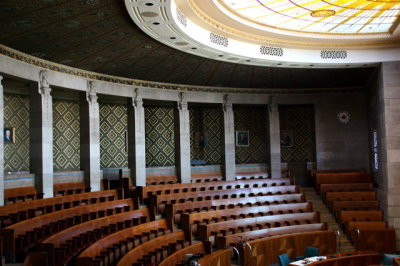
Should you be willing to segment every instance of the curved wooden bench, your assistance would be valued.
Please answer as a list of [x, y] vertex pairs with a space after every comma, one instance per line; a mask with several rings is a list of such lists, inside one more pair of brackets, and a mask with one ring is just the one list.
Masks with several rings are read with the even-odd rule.
[[231, 266], [231, 258], [232, 254], [230, 249], [222, 249], [224, 250], [219, 250], [211, 253], [211, 254], [206, 255], [198, 261], [201, 266], [217, 266], [215, 265], [222, 266]]
[[216, 199], [231, 198], [238, 198], [270, 195], [277, 194], [281, 194], [298, 193], [299, 189], [298, 186], [292, 185], [288, 186], [275, 186], [271, 187], [251, 188], [232, 189], [218, 190], [200, 191], [196, 192], [176, 193], [172, 194], [152, 195], [150, 199], [150, 208], [154, 209], [154, 214], [157, 210], [161, 213], [164, 213], [165, 205], [169, 203], [176, 203], [188, 201], [196, 201]]
[[31, 218], [35, 217], [37, 214], [40, 215], [58, 210], [65, 209], [75, 206], [77, 206], [82, 203], [89, 204], [113, 200], [117, 198], [117, 190], [106, 190], [102, 191], [83, 193], [72, 195], [62, 196], [15, 203], [15, 204], [3, 206], [0, 207], [0, 216], [2, 227], [21, 221]]
[[4, 189], [4, 194], [5, 204], [10, 204], [15, 203], [18, 201], [22, 201], [40, 199], [43, 197], [43, 193], [38, 193], [35, 186], [27, 186], [27, 187], [23, 187], [11, 188]]
[[281, 204], [266, 206], [259, 206], [236, 208], [203, 212], [187, 214], [185, 212], [182, 216], [182, 221], [183, 229], [191, 232], [197, 235], [197, 229], [199, 225], [224, 221], [229, 220], [251, 217], [255, 217], [259, 216], [290, 213], [308, 212], [312, 212], [312, 204], [305, 202], [303, 203]]
[[226, 248], [230, 245], [235, 244], [239, 241], [249, 241], [257, 239], [279, 235], [289, 234], [310, 232], [325, 231], [327, 230], [327, 223], [314, 223], [312, 224], [307, 224], [287, 226], [257, 230], [239, 233], [226, 236], [218, 236], [216, 239], [216, 245], [218, 249]]
[[290, 180], [287, 178], [275, 178], [273, 179], [251, 179], [247, 180], [225, 181], [220, 181], [204, 182], [194, 183], [172, 184], [145, 186], [146, 187], [140, 186], [136, 187], [136, 190], [140, 199], [144, 200], [148, 199], [151, 195], [155, 195], [168, 194], [190, 192], [210, 190], [214, 190], [246, 188], [251, 188], [273, 186], [279, 186], [290, 185]]
[[169, 184], [173, 184], [178, 183], [178, 180], [176, 175], [168, 175], [164, 176], [147, 176], [146, 179], [146, 185], [156, 185]]
[[283, 253], [287, 253], [292, 258], [303, 255], [307, 246], [319, 247], [320, 254], [330, 254], [335, 253], [337, 240], [336, 236], [334, 231], [320, 231], [316, 232], [311, 232], [277, 236], [270, 237], [247, 242], [253, 247], [251, 252], [246, 244], [236, 245], [241, 255], [242, 261], [242, 265], [246, 265], [263, 266], [277, 263], [277, 256]]
[[379, 229], [375, 228], [373, 229], [360, 229], [358, 233], [355, 229], [350, 231], [351, 238], [353, 242], [354, 246], [357, 251], [373, 250], [380, 253], [395, 253], [396, 249], [396, 243], [395, 228], [389, 228]]
[[208, 200], [192, 202], [188, 202], [171, 204], [167, 204], [165, 212], [166, 217], [173, 217], [176, 224], [181, 224], [181, 214], [185, 212], [188, 213], [205, 211], [216, 210], [220, 210], [238, 207], [251, 206], [259, 206], [281, 204], [296, 203], [305, 202], [305, 198], [303, 194], [299, 193], [294, 194], [284, 194], [278, 195], [262, 196], [239, 198], [235, 198], [215, 200]]
[[145, 242], [152, 239], [172, 232], [173, 228], [171, 223], [164, 219], [149, 222], [125, 229], [109, 235], [97, 241], [82, 252], [78, 257], [76, 261], [76, 266], [86, 266], [96, 264], [101, 264], [105, 265], [110, 264], [115, 264], [123, 256], [132, 249]]
[[123, 229], [143, 223], [148, 222], [149, 213], [147, 208], [143, 209], [135, 210], [100, 218], [76, 225], [55, 234], [43, 241], [39, 246], [37, 250], [47, 252], [49, 255], [49, 263], [53, 265], [61, 263], [67, 263], [71, 258], [97, 240], [107, 235]]
[[192, 179], [192, 183], [199, 182], [204, 182], [219, 181], [223, 181], [224, 178], [221, 173], [209, 173], [207, 174], [192, 174], [191, 181]]
[[271, 178], [267, 172], [239, 172], [237, 173], [236, 174], [236, 179], [249, 179], [266, 178]]
[[[317, 261], [310, 264], [310, 265], [327, 266], [352, 266], [371, 265], [369, 266], [379, 265], [381, 258], [380, 254], [376, 252], [370, 251], [362, 252], [364, 251], [357, 251], [353, 252], [350, 252], [328, 255], [325, 260]], [[289, 266], [296, 265], [294, 264], [289, 264]]]
[[177, 232], [171, 233], [151, 240], [133, 249], [123, 256], [122, 259], [118, 262], [117, 266], [136, 265], [146, 265], [154, 263], [158, 263], [175, 252], [190, 245], [190, 242], [185, 239], [185, 235], [183, 231], [179, 231]]
[[186, 262], [188, 261], [187, 254], [198, 254], [203, 255], [203, 257], [207, 254], [211, 254], [212, 251], [210, 243], [206, 241], [205, 241], [192, 245], [191, 245], [178, 251], [173, 254], [169, 256], [160, 263], [159, 266], [166, 266], [181, 265], [185, 264], [182, 262]]
[[387, 228], [387, 222], [383, 221], [349, 221], [347, 224], [347, 228], [349, 231], [357, 229], [383, 229]]
[[227, 235], [245, 231], [247, 230], [249, 231], [266, 228], [275, 227], [294, 225], [304, 224], [319, 223], [319, 212], [308, 212], [306, 213], [300, 213], [264, 216], [240, 219], [220, 222], [204, 225], [199, 225], [199, 238], [202, 240], [208, 240], [211, 235], [217, 236], [221, 234], [223, 235]]
[[17, 253], [21, 253], [29, 249], [40, 242], [40, 241], [49, 237], [53, 234], [65, 229], [70, 226], [74, 225], [108, 215], [112, 215], [133, 209], [133, 203], [132, 199], [127, 199], [125, 200], [121, 200], [111, 201], [95, 204], [84, 205], [49, 213], [42, 216], [35, 217], [12, 225], [0, 230], [0, 234], [5, 241], [4, 246], [4, 251], [14, 259]]
[[71, 195], [74, 194], [86, 192], [90, 192], [90, 188], [86, 188], [85, 183], [83, 182], [68, 182], [66, 183], [58, 183], [54, 184], [54, 195], [57, 196]]

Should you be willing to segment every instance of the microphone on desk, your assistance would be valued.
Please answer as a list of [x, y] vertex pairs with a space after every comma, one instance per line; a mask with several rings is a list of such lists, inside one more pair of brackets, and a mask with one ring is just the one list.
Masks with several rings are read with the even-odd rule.
[[337, 237], [338, 248], [338, 252], [340, 252], [340, 230], [336, 230], [335, 233]]

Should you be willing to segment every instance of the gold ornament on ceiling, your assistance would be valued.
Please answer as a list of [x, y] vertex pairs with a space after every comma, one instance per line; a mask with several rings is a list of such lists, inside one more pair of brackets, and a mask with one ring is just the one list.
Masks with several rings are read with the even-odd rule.
[[316, 17], [327, 17], [335, 15], [336, 12], [333, 10], [326, 9], [324, 10], [315, 10], [311, 12], [311, 16]]

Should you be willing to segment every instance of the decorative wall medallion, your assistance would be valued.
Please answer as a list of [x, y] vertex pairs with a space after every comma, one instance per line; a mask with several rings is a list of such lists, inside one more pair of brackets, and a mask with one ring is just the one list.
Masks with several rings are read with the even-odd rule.
[[337, 114], [337, 119], [339, 123], [344, 124], [348, 124], [350, 122], [351, 116], [349, 112], [344, 110], [343, 111], [339, 111]]

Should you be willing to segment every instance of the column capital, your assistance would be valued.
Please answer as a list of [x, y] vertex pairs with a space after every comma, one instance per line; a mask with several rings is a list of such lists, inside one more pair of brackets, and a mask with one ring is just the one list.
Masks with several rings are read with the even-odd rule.
[[178, 109], [181, 111], [186, 111], [188, 108], [187, 97], [185, 92], [180, 92], [179, 94]]
[[1, 83], [3, 79], [3, 77], [0, 73], [0, 85], [1, 87]]
[[224, 96], [223, 111], [226, 112], [231, 111], [232, 109], [231, 95], [227, 94], [225, 95]]
[[132, 104], [134, 108], [143, 107], [143, 100], [141, 90], [140, 88], [136, 88], [134, 94], [132, 101]]
[[39, 73], [39, 94], [41, 94], [43, 96], [50, 96], [51, 89], [47, 79], [48, 78], [48, 74], [47, 70], [41, 70]]
[[93, 81], [88, 81], [87, 84], [87, 90], [86, 94], [87, 100], [89, 103], [97, 103], [97, 100], [98, 98], [95, 86], [95, 82]]
[[276, 96], [270, 96], [268, 100], [268, 108], [269, 112], [278, 111], [278, 107], [277, 98]]

